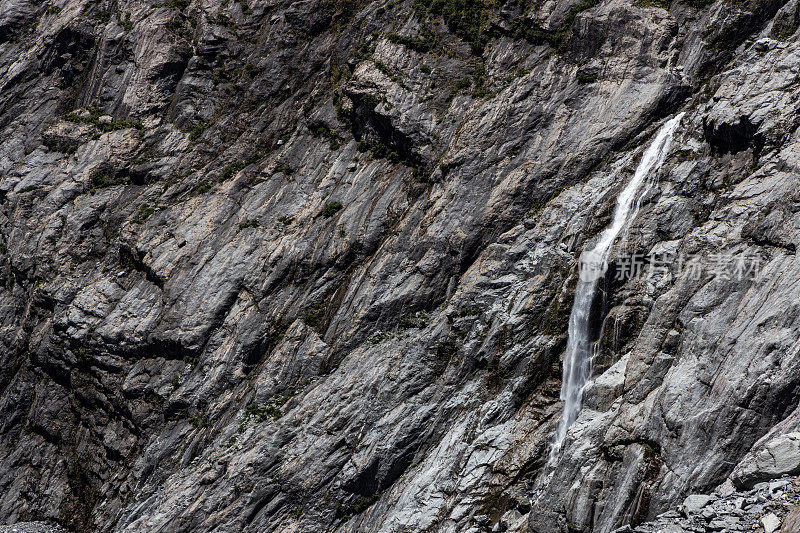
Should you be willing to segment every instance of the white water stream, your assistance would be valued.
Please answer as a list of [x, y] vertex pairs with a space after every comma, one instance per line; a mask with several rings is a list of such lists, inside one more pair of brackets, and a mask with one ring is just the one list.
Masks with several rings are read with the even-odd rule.
[[[580, 259], [580, 274], [568, 326], [568, 341], [563, 363], [562, 387], [560, 397], [564, 403], [563, 412], [550, 455], [551, 459], [556, 457], [566, 436], [568, 428], [577, 418], [580, 410], [584, 387], [591, 374], [594, 348], [589, 329], [590, 310], [599, 280], [606, 273], [608, 257], [615, 240], [637, 215], [641, 199], [655, 180], [654, 176], [662, 164], [671, 143], [672, 136], [682, 117], [681, 113], [664, 124], [643, 155], [634, 175], [619, 195], [616, 204], [611, 225], [603, 231], [594, 247], [583, 252]], [[642, 186], [648, 177], [648, 186]]]

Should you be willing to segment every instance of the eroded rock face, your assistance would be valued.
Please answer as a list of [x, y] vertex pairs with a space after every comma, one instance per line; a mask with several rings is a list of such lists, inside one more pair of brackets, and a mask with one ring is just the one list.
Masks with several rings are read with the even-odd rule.
[[[621, 1], [502, 3], [474, 14], [479, 25], [406, 2], [233, 2], [101, 3], [67, 0], [61, 4], [9, 2], [0, 7], [0, 270], [0, 520], [49, 521], [80, 531], [607, 531], [648, 520], [695, 494], [729, 481], [739, 487], [790, 471], [763, 456], [798, 432], [795, 415], [800, 389], [797, 331], [800, 271], [794, 257], [798, 239], [797, 3], [771, 1], [658, 7]], [[623, 280], [609, 274], [598, 299], [596, 376], [586, 390], [586, 404], [556, 460], [548, 464], [549, 445], [559, 416], [560, 365], [580, 252], [609, 222], [615, 199], [660, 123], [677, 112], [686, 112], [656, 182], [612, 256], [616, 266], [633, 253], [700, 260], [698, 269], [675, 259], [659, 270]], [[750, 270], [724, 272], [720, 265], [747, 265]]]

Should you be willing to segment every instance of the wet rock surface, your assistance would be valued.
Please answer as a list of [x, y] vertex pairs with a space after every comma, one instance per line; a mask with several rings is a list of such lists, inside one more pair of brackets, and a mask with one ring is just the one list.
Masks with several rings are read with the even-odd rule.
[[[0, 523], [48, 520], [74, 531], [612, 531], [627, 524], [642, 524], [695, 495], [724, 485], [743, 494], [765, 481], [797, 472], [800, 271], [794, 254], [799, 240], [798, 2], [525, 2], [475, 3], [464, 20], [433, 2], [114, 2], [14, 0], [0, 11]], [[614, 201], [659, 125], [684, 111], [671, 148], [629, 228], [616, 244], [592, 324], [599, 348], [584, 408], [553, 462], [547, 459], [558, 417], [561, 362], [580, 253], [610, 221]], [[634, 276], [617, 276], [633, 253], [648, 258], [648, 269]], [[694, 499], [700, 516], [715, 504]]]

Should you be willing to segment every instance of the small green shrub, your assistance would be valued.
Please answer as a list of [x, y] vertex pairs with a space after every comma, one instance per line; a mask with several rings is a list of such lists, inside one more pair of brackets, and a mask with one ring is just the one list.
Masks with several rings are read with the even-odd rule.
[[329, 218], [333, 216], [343, 209], [343, 204], [338, 201], [332, 201], [326, 203], [323, 207], [321, 211], [321, 215], [326, 218]]
[[133, 29], [134, 25], [131, 19], [131, 14], [126, 12], [124, 18], [121, 13], [117, 11], [116, 16], [118, 24], [122, 27], [125, 32], [128, 33]]
[[387, 36], [388, 40], [393, 43], [402, 45], [417, 52], [424, 53], [431, 51], [438, 43], [438, 38], [434, 32], [427, 28], [423, 28], [420, 35], [411, 37], [397, 34], [391, 34]]
[[282, 173], [288, 176], [292, 175], [295, 171], [295, 169], [283, 162], [276, 164], [275, 171], [278, 172]]
[[679, 162], [683, 162], [698, 159], [698, 154], [692, 150], [688, 149], [682, 149], [675, 152], [673, 156]]
[[577, 16], [579, 14], [600, 4], [601, 0], [582, 0], [582, 1], [570, 7], [570, 8], [564, 21], [561, 26], [562, 31], [569, 29]]
[[47, 136], [43, 139], [43, 143], [49, 150], [68, 154], [72, 154], [76, 152], [79, 145], [71, 140], [64, 140]]
[[232, 74], [228, 72], [225, 66], [221, 66], [214, 69], [212, 73], [212, 81], [214, 84], [218, 84], [231, 81], [233, 78]]
[[99, 11], [92, 14], [91, 17], [94, 20], [103, 23], [107, 23], [111, 17], [111, 13], [108, 11]]
[[342, 521], [347, 521], [354, 516], [362, 513], [379, 500], [381, 495], [379, 493], [366, 496], [361, 496], [349, 505], [339, 503], [336, 508], [336, 515], [340, 517]]
[[276, 419], [281, 417], [282, 413], [278, 407], [271, 405], [264, 406], [254, 403], [249, 403], [245, 409], [245, 419], [254, 418], [259, 422], [263, 422], [269, 419]]
[[399, 320], [398, 327], [401, 329], [422, 329], [426, 327], [428, 317], [427, 313], [421, 311], [407, 315], [406, 315]]
[[257, 422], [263, 422], [272, 419], [274, 420], [280, 418], [282, 415], [281, 407], [285, 405], [299, 390], [290, 387], [284, 394], [274, 395], [267, 401], [265, 405], [261, 405], [254, 402], [249, 403], [245, 409], [245, 422], [251, 418], [255, 418]]
[[112, 131], [129, 128], [142, 129], [142, 124], [138, 122], [126, 120], [113, 120], [110, 122], [100, 122], [100, 117], [104, 115], [103, 111], [96, 107], [88, 107], [89, 115], [85, 116], [75, 113], [69, 113], [64, 115], [63, 119], [70, 122], [91, 124], [104, 132]]
[[316, 303], [308, 307], [303, 313], [303, 321], [311, 327], [316, 327], [321, 324], [325, 314], [325, 308], [324, 303]]
[[373, 54], [375, 49], [375, 45], [371, 43], [365, 42], [358, 46], [351, 55], [351, 57], [357, 60], [365, 60], [370, 58]]
[[638, 7], [657, 7], [665, 10], [669, 10], [672, 0], [637, 0], [634, 5]]
[[377, 344], [381, 342], [386, 339], [390, 339], [395, 337], [395, 333], [390, 331], [390, 332], [383, 331], [379, 330], [374, 333], [368, 337], [365, 341], [368, 344], [372, 345]]
[[581, 84], [589, 84], [593, 83], [597, 81], [597, 77], [595, 74], [584, 72], [586, 71], [579, 70], [576, 74], [577, 81]]
[[651, 459], [659, 456], [659, 451], [657, 446], [655, 447], [645, 442], [642, 446], [643, 459]]
[[419, 19], [424, 20], [429, 16], [441, 16], [451, 31], [467, 42], [475, 53], [482, 54], [488, 40], [487, 29], [490, 5], [486, 0], [414, 0], [412, 4]]
[[258, 220], [252, 219], [248, 219], [238, 225], [238, 230], [240, 231], [249, 228], [256, 228], [260, 226], [260, 224]]
[[378, 60], [372, 60], [378, 70], [386, 76], [390, 78], [391, 80], [396, 82], [398, 80], [398, 76], [384, 63]]
[[232, 163], [223, 168], [217, 180], [221, 182], [227, 180], [246, 167], [260, 160], [264, 156], [260, 153], [257, 152], [252, 154], [244, 160]]
[[140, 207], [136, 215], [133, 219], [133, 223], [142, 223], [148, 218], [157, 210], [157, 206], [149, 203], [143, 203]]
[[487, 80], [487, 76], [484, 64], [481, 63], [472, 74], [472, 79], [473, 89], [471, 93], [475, 98], [481, 98], [490, 94], [489, 90], [486, 88]]
[[320, 137], [326, 138], [329, 142], [329, 146], [331, 150], [337, 150], [340, 146], [340, 142], [338, 137], [331, 129], [328, 125], [321, 123], [313, 124], [309, 128], [314, 135]]
[[189, 131], [189, 140], [193, 142], [200, 138], [205, 131], [210, 125], [202, 120]]
[[246, 15], [251, 13], [251, 11], [248, 4], [246, 0], [236, 0], [236, 1], [240, 6], [242, 10], [242, 13]]
[[196, 428], [207, 428], [211, 426], [210, 418], [205, 414], [200, 414], [196, 417], [191, 417], [187, 420]]
[[457, 354], [458, 348], [456, 344], [452, 341], [446, 341], [441, 343], [438, 343], [435, 350], [437, 358], [443, 361], [450, 361], [452, 357]]
[[[191, 29], [187, 28], [182, 20], [178, 18], [174, 18], [167, 22], [164, 26], [166, 30], [180, 38], [189, 41], [191, 41], [193, 33]], [[214, 76], [216, 77], [218, 71], [214, 70]], [[215, 78], [215, 84], [217, 81]]]
[[219, 175], [219, 181], [224, 181], [230, 179], [235, 174], [244, 168], [245, 164], [240, 161], [235, 162], [237, 163], [232, 163], [223, 168]]
[[447, 99], [449, 101], [453, 99], [458, 93], [471, 87], [472, 83], [471, 77], [465, 76], [457, 81], [452, 87], [448, 94]]
[[463, 306], [458, 309], [454, 316], [457, 318], [476, 316], [481, 314], [480, 308], [473, 306]]
[[38, 190], [42, 188], [40, 185], [30, 185], [25, 187], [24, 187], [18, 191], [18, 194], [22, 194], [33, 191]]
[[525, 18], [520, 18], [513, 25], [511, 31], [511, 36], [517, 39], [524, 39], [534, 45], [548, 44], [556, 49], [560, 45], [560, 37], [556, 32], [545, 30], [538, 22]]
[[137, 264], [135, 259], [130, 251], [124, 248], [120, 248], [119, 253], [119, 265], [128, 270], [137, 270]]
[[487, 385], [492, 390], [498, 390], [508, 378], [511, 377], [511, 373], [510, 369], [502, 367], [500, 364], [499, 357], [494, 357], [488, 365]]
[[212, 187], [211, 183], [205, 180], [203, 180], [198, 186], [196, 189], [196, 193], [202, 194], [210, 190]]
[[152, 7], [167, 7], [175, 9], [182, 11], [190, 5], [190, 0], [173, 0], [165, 2], [159, 2]]
[[125, 182], [125, 178], [121, 176], [115, 176], [112, 172], [100, 169], [93, 171], [90, 177], [90, 193], [94, 194], [97, 190], [121, 184]]
[[220, 12], [214, 17], [209, 17], [209, 22], [213, 24], [219, 25], [228, 28], [234, 28], [234, 23], [225, 13]]
[[576, 17], [581, 13], [600, 4], [600, 0], [584, 0], [571, 6], [562, 22], [556, 32], [550, 32], [543, 29], [539, 26], [535, 24], [528, 26], [523, 32], [525, 37], [530, 41], [537, 44], [546, 42], [558, 50], [563, 51], [567, 37]]
[[372, 494], [374, 495], [360, 497], [353, 505], [351, 508], [354, 514], [358, 514], [364, 511], [369, 507], [380, 499], [380, 494]]

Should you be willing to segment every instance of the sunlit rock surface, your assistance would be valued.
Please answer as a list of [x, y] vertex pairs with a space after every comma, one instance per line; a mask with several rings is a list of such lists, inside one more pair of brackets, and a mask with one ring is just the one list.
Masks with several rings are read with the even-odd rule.
[[[797, 1], [634, 2], [469, 2], [463, 18], [424, 12], [410, 2], [259, 1], [218, 3], [177, 0], [165, 3], [12, 0], [0, 7], [0, 523], [45, 522], [78, 531], [468, 531], [605, 532], [650, 521], [694, 495], [725, 487], [742, 491], [797, 470], [800, 384], [800, 269], [794, 256], [800, 235], [800, 99]], [[661, 123], [685, 112], [657, 181], [615, 249], [596, 307], [597, 354], [583, 409], [553, 464], [546, 463], [558, 418], [561, 365], [580, 252], [608, 225], [617, 195]], [[652, 259], [640, 276], [616, 276], [632, 253]]]

